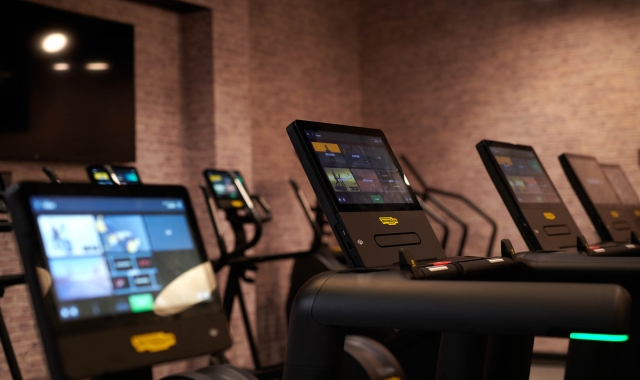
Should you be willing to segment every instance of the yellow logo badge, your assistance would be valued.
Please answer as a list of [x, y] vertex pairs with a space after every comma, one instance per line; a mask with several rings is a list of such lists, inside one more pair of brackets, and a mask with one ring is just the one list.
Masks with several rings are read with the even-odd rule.
[[544, 212], [543, 214], [546, 219], [552, 221], [556, 219], [556, 217], [554, 213], [550, 212]]
[[613, 218], [619, 218], [620, 214], [616, 211], [611, 211], [610, 214]]
[[131, 337], [130, 341], [134, 349], [139, 353], [147, 352], [153, 353], [167, 350], [176, 345], [177, 341], [175, 334], [170, 332], [163, 332], [159, 331], [145, 334], [135, 335]]
[[640, 217], [640, 210], [634, 210], [634, 212], [635, 216]]
[[397, 218], [391, 217], [379, 217], [380, 222], [385, 225], [394, 226], [398, 224], [399, 223]]
[[239, 208], [245, 207], [243, 201], [237, 200], [232, 200], [231, 203], [232, 207]]

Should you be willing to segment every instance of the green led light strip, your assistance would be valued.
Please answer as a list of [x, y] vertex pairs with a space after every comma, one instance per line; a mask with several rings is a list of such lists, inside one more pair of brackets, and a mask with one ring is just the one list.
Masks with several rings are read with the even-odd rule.
[[584, 333], [574, 332], [570, 334], [570, 339], [583, 340], [599, 341], [610, 342], [626, 342], [630, 337], [626, 334], [615, 335], [609, 334], [604, 334]]

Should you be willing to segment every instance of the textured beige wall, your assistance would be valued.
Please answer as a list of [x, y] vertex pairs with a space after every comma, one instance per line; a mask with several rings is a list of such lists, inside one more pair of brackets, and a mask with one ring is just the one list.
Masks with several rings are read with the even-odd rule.
[[[350, 0], [278, 0], [251, 0], [250, 12], [251, 28], [251, 111], [253, 131], [253, 190], [266, 197], [274, 210], [274, 220], [265, 226], [263, 239], [256, 251], [262, 253], [280, 253], [300, 251], [308, 248], [311, 242], [312, 234], [288, 180], [293, 177], [303, 187], [310, 199], [315, 199], [285, 131], [286, 127], [295, 119], [305, 119], [356, 125], [360, 123], [360, 102], [358, 57], [359, 47], [357, 2]], [[265, 363], [276, 363], [283, 360], [285, 345], [285, 303], [288, 292], [291, 261], [262, 264], [259, 269], [257, 288], [258, 292], [259, 340], [262, 347], [262, 358]]]
[[[475, 150], [475, 144], [482, 139], [494, 139], [533, 145], [582, 230], [590, 240], [596, 241], [595, 232], [566, 179], [557, 160], [559, 153], [570, 152], [595, 155], [600, 161], [621, 163], [636, 187], [640, 188], [638, 161], [640, 130], [636, 117], [640, 107], [640, 33], [640, 6], [635, 2], [579, 1], [533, 2], [523, 1], [468, 2], [462, 1], [397, 1], [373, 0], [363, 14], [362, 37], [363, 124], [386, 130], [396, 151], [410, 155], [430, 182], [435, 186], [460, 192], [477, 202], [500, 222], [500, 235], [512, 239], [517, 250], [526, 248], [490, 180]], [[466, 255], [482, 250], [488, 229], [478, 220]]]
[[[638, 165], [640, 134], [637, 115], [640, 110], [640, 4], [628, 1], [494, 1], [480, 2], [456, 0], [412, 1], [372, 0], [362, 12], [362, 51], [361, 60], [363, 125], [386, 130], [396, 152], [409, 155], [431, 185], [465, 194], [499, 222], [499, 238], [510, 238], [517, 250], [526, 250], [525, 245], [476, 153], [475, 144], [483, 138], [533, 145], [582, 231], [590, 241], [598, 241], [595, 232], [564, 175], [557, 159], [558, 154], [569, 152], [594, 155], [601, 161], [621, 164], [636, 187], [640, 190], [640, 171]], [[482, 253], [486, 247], [489, 229], [480, 219], [457, 207], [473, 224], [466, 255]], [[563, 346], [547, 343], [544, 349]]]

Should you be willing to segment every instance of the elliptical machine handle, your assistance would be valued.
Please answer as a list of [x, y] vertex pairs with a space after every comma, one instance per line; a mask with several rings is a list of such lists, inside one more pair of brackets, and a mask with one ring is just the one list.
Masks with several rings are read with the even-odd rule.
[[216, 272], [222, 268], [226, 263], [229, 253], [223, 236], [220, 231], [220, 224], [216, 213], [217, 209], [213, 206], [211, 197], [207, 186], [201, 184], [200, 187], [202, 191], [207, 206], [218, 244], [220, 252], [220, 258], [217, 260], [212, 262], [213, 267]]
[[233, 256], [237, 254], [245, 251], [255, 246], [259, 241], [262, 234], [262, 221], [260, 216], [256, 209], [251, 196], [248, 193], [246, 189], [242, 183], [234, 173], [231, 173], [233, 177], [233, 180], [239, 192], [241, 197], [244, 201], [247, 208], [251, 216], [255, 228], [254, 235], [250, 241], [245, 244], [236, 248], [229, 256]]
[[315, 251], [319, 248], [322, 243], [322, 232], [320, 227], [316, 221], [316, 216], [308, 201], [307, 197], [297, 183], [297, 182], [290, 178], [289, 182], [293, 188], [306, 216], [309, 223], [313, 231], [314, 236], [312, 244], [310, 251]]
[[262, 196], [256, 195], [250, 195], [251, 200], [261, 207], [263, 211], [263, 215], [259, 216], [261, 223], [264, 223], [269, 221], [272, 220], [273, 216], [272, 210], [270, 206], [266, 200]]
[[62, 183], [54, 169], [48, 166], [44, 166], [42, 169], [43, 171], [47, 176], [49, 180], [53, 183], [60, 184]]
[[0, 233], [3, 232], [9, 232], [13, 230], [12, 224], [10, 220], [10, 215], [8, 210], [5, 205], [4, 200], [4, 189], [0, 189], [0, 213], [3, 214], [7, 214], [9, 219], [7, 220], [0, 220]]

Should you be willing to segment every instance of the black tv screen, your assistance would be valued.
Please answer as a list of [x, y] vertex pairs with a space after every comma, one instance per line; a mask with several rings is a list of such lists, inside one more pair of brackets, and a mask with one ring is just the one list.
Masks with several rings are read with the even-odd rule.
[[17, 0], [0, 0], [0, 95], [0, 159], [28, 159], [79, 162], [135, 162], [134, 27], [129, 25], [82, 15]]

